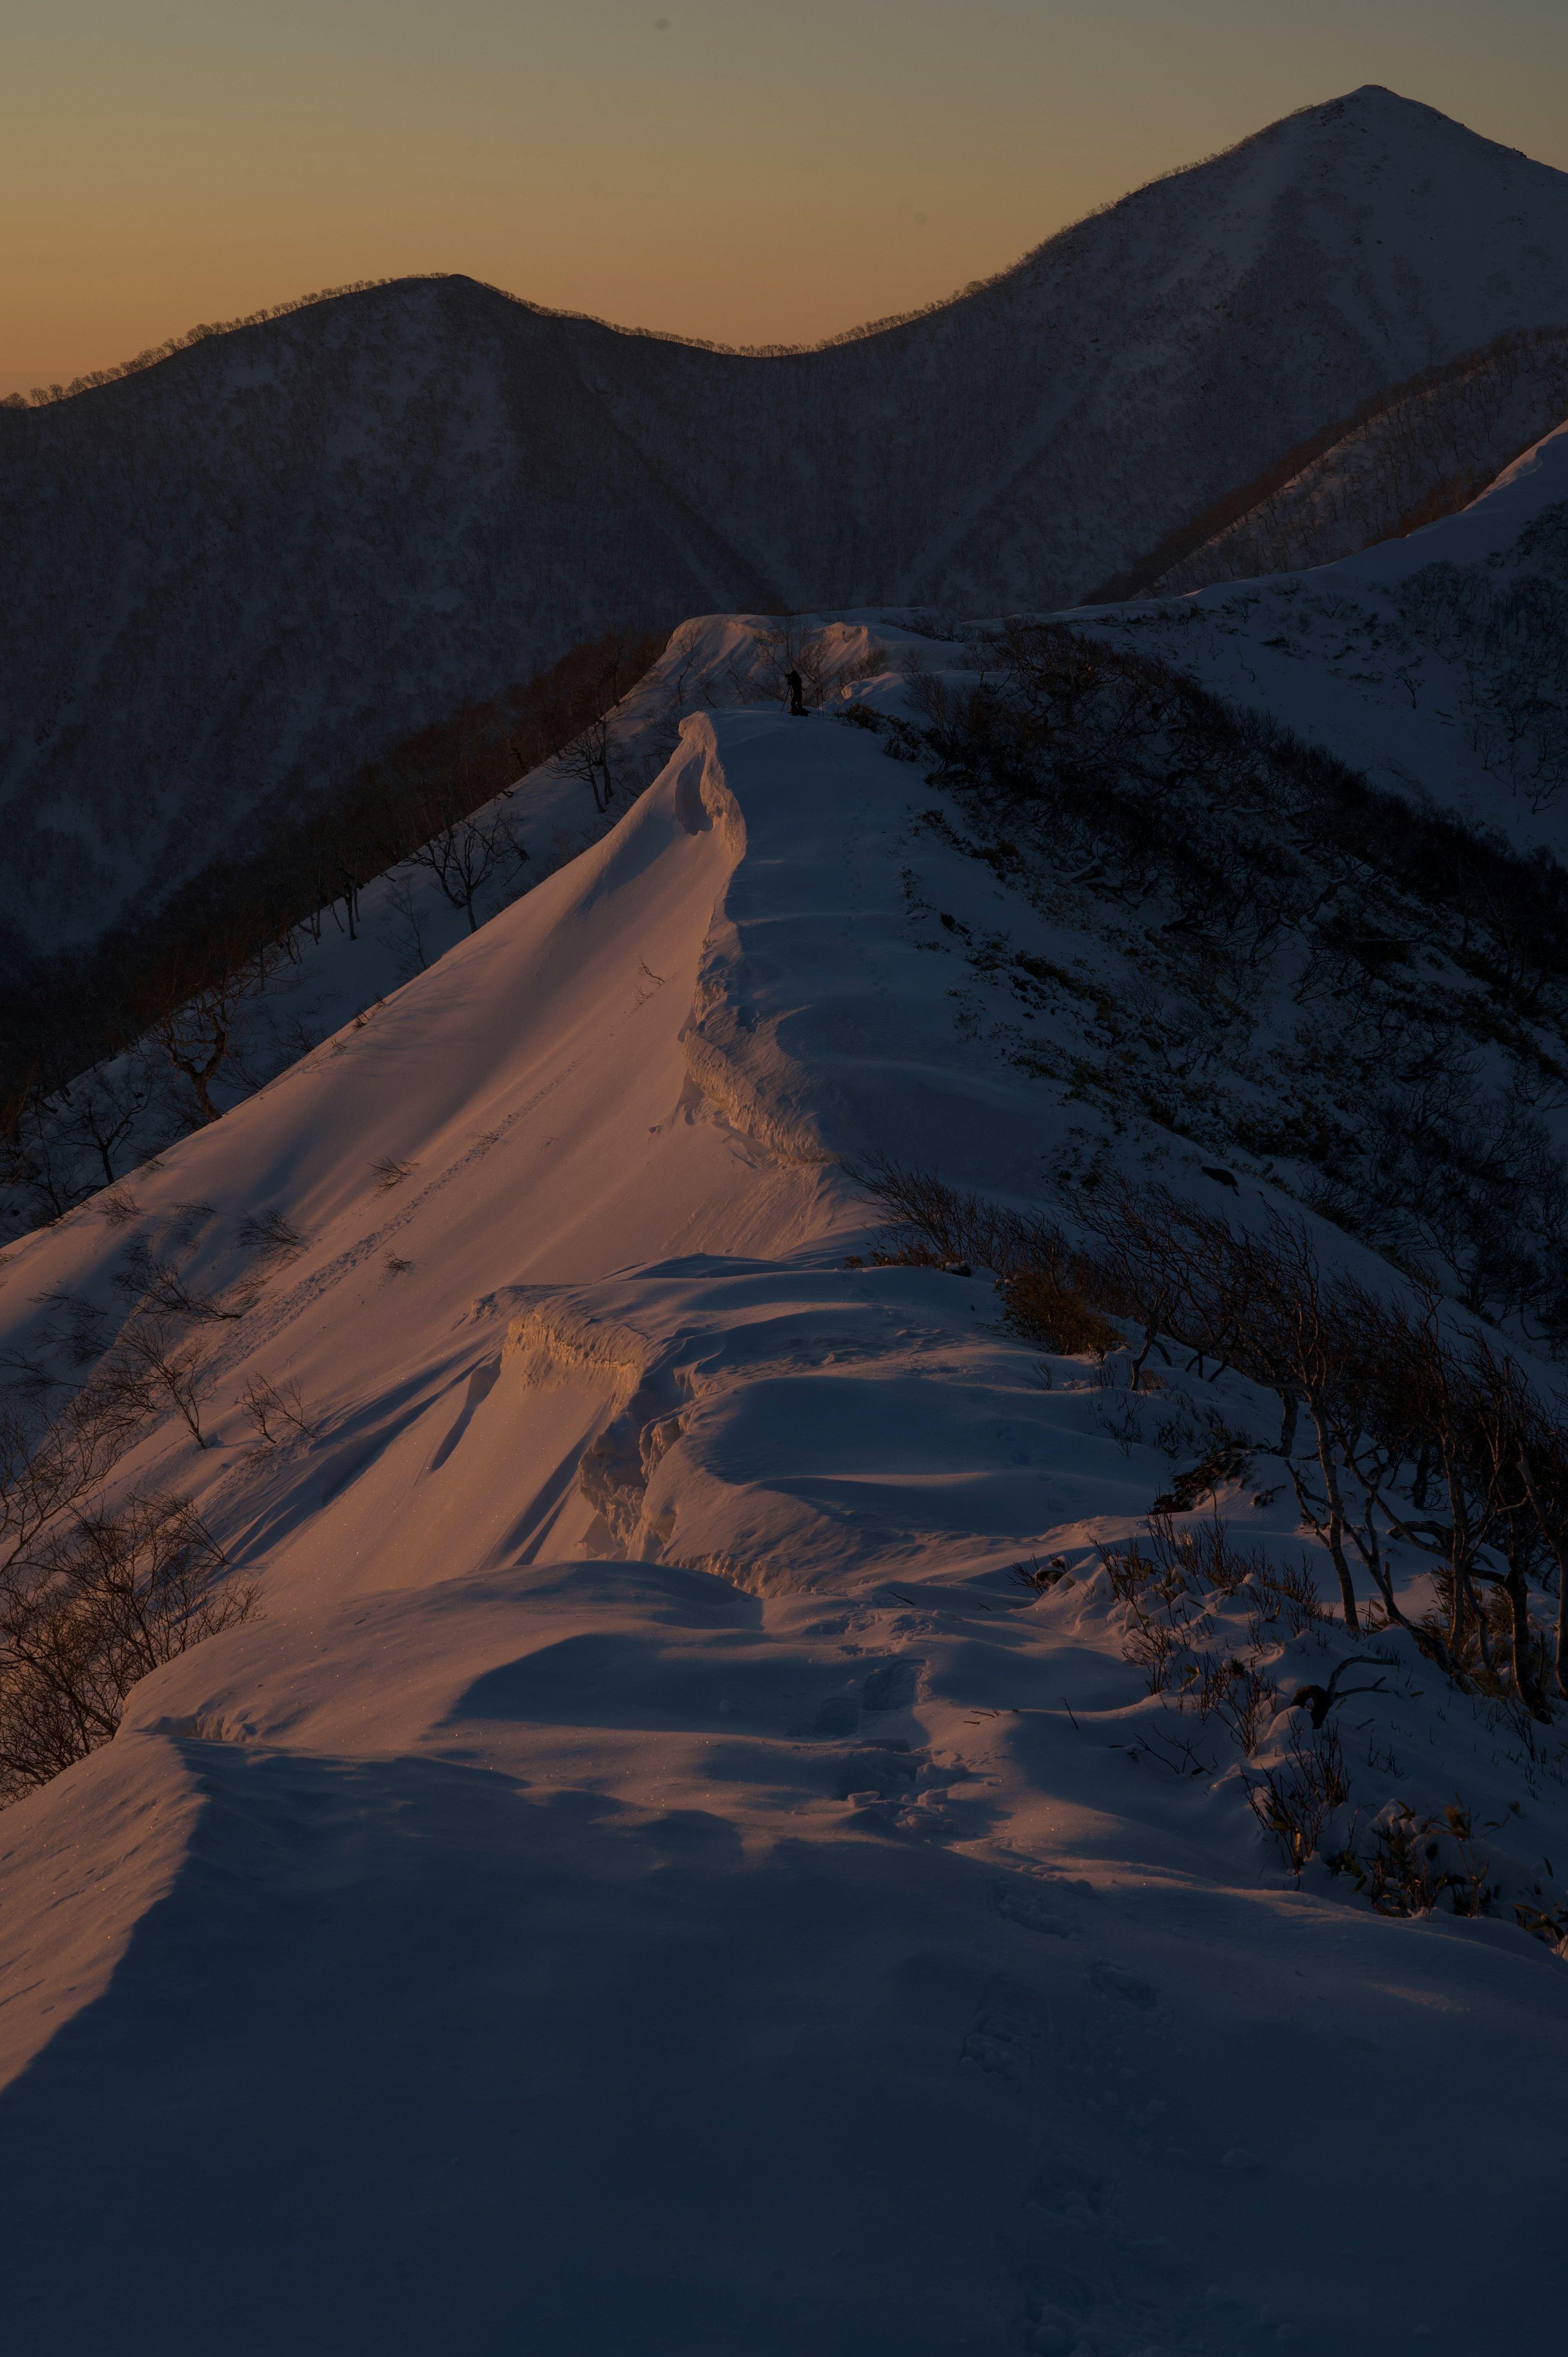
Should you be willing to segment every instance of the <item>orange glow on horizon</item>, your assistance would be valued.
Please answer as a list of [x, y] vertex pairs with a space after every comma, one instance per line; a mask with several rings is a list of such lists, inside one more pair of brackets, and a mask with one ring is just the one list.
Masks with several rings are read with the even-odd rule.
[[1114, 13], [1053, 0], [803, 0], [784, 17], [755, 0], [582, 1], [570, 12], [521, 0], [15, 0], [0, 129], [5, 202], [0, 208], [0, 393], [58, 382], [122, 361], [201, 320], [230, 319], [334, 284], [435, 271], [467, 273], [548, 307], [728, 343], [808, 342], [940, 299], [1011, 264], [1056, 230], [1159, 173], [1196, 161], [1299, 106], [1379, 81], [1551, 163], [1568, 166], [1568, 20], [1530, 0], [1498, 0], [1482, 26], [1459, 0], [1305, 0], [1286, 13], [1242, 0], [1124, 0]]

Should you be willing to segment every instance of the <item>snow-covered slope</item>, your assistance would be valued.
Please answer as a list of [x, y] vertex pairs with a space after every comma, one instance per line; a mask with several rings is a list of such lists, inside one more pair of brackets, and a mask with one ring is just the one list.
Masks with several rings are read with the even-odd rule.
[[1230, 521], [1187, 534], [1188, 551], [1137, 586], [1138, 594], [1179, 594], [1211, 584], [1328, 564], [1458, 511], [1475, 500], [1505, 468], [1560, 423], [1568, 406], [1568, 330], [1505, 338], [1407, 388], [1396, 388], [1341, 432], [1323, 437], [1321, 449], [1277, 470], [1274, 481]]
[[[209, 1117], [191, 1084], [187, 1066], [204, 1068], [208, 1103], [225, 1112], [469, 936], [464, 835], [495, 843], [499, 854], [472, 905], [475, 922], [485, 922], [601, 835], [662, 768], [687, 711], [782, 700], [780, 674], [791, 659], [806, 663], [814, 701], [836, 693], [843, 676], [877, 662], [865, 625], [822, 624], [819, 618], [729, 614], [690, 619], [671, 635], [663, 658], [608, 715], [607, 756], [612, 792], [607, 809], [571, 756], [542, 763], [454, 828], [447, 880], [417, 854], [349, 893], [341, 872], [339, 896], [240, 967], [236, 988], [214, 1006], [197, 999], [163, 1036], [150, 1030], [118, 1055], [78, 1074], [50, 1100], [29, 1102], [10, 1138], [0, 1191], [0, 1240], [54, 1218], [156, 1155]], [[918, 633], [878, 623], [879, 644], [920, 643]]]
[[1498, 828], [1518, 845], [1568, 855], [1568, 425], [1560, 426], [1519, 457], [1485, 493], [1459, 513], [1333, 564], [1073, 617], [1115, 642], [1161, 655], [1231, 703], [1263, 710], [1387, 788], [1459, 813], [1470, 823]]
[[232, 847], [242, 825], [282, 824], [390, 743], [535, 669], [607, 623], [669, 624], [693, 611], [926, 602], [963, 613], [1050, 608], [1080, 598], [1381, 388], [1513, 331], [1568, 323], [1568, 178], [1388, 91], [1370, 87], [1276, 124], [1227, 154], [1135, 192], [933, 314], [821, 350], [755, 358], [721, 353], [541, 313], [459, 278], [372, 288], [200, 343], [137, 375], [34, 410], [0, 409], [7, 597], [0, 791], [8, 855], [1, 910], [16, 952], [88, 940]]
[[[1003, 1333], [984, 1275], [865, 1265], [866, 1211], [832, 1157], [876, 1146], [1023, 1201], [1076, 1114], [970, 1017], [933, 911], [978, 928], [1000, 888], [919, 823], [933, 791], [872, 732], [770, 708], [695, 714], [664, 774], [611, 834], [277, 1081], [107, 1197], [0, 1254], [0, 1327], [9, 1348], [47, 1359], [63, 1313], [113, 1331], [134, 1239], [242, 1317], [199, 1329], [202, 1446], [173, 1417], [125, 1470], [194, 1497], [264, 1611], [143, 1681], [115, 1740], [0, 1818], [0, 1980], [11, 2345], [25, 2352], [389, 2349], [886, 2357], [1477, 2347], [1551, 2331], [1557, 2112], [1566, 2047], [1561, 1960], [1507, 1921], [1378, 1917], [1316, 1867], [1295, 1887], [1246, 1803], [1291, 1715], [1252, 1756], [1142, 1689], [1095, 1545], [1133, 1534], [1212, 1403], [1250, 1429], [1264, 1408], [1238, 1378], [1169, 1381], [1155, 1435], [1110, 1359], [1048, 1359]], [[1531, 1890], [1568, 1849], [1561, 1750], [1434, 1680], [1387, 1637], [1377, 1695], [1344, 1717], [1357, 1796], [1473, 1809], [1499, 1882]], [[308, 1435], [262, 1449], [236, 1402], [250, 1381], [296, 1384]], [[1302, 1551], [1282, 1502], [1230, 1488], [1232, 1523], [1283, 1563]], [[1312, 1618], [1269, 1639], [1285, 1685], [1346, 1648]], [[1069, 1576], [1043, 1592], [1011, 1568], [1056, 1555]], [[1165, 1141], [1166, 1174], [1201, 1189], [1196, 1153]], [[1459, 2171], [1466, 2249], [1455, 2263], [1446, 2221]], [[1023, 902], [1009, 912], [1026, 950], [1047, 938]], [[896, 705], [892, 676], [840, 700]]]

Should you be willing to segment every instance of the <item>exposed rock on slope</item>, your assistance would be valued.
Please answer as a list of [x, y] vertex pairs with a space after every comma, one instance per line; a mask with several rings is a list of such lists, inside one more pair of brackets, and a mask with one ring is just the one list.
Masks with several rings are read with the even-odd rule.
[[26, 942], [81, 940], [202, 864], [241, 823], [278, 821], [377, 748], [546, 661], [607, 620], [670, 621], [689, 611], [928, 601], [969, 612], [1059, 606], [1079, 597], [1380, 388], [1516, 330], [1568, 321], [1568, 178], [1371, 87], [1273, 125], [1224, 156], [1150, 186], [1048, 242], [1011, 271], [923, 317], [813, 352], [746, 359], [534, 311], [461, 278], [375, 288], [200, 343], [137, 375], [36, 411], [3, 410], [8, 622], [0, 787], [9, 857], [2, 917]]

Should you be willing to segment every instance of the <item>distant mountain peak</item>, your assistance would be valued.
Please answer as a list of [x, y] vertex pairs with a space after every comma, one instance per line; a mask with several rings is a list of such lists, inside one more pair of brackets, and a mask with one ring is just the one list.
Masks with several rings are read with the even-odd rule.
[[973, 613], [1070, 606], [1383, 389], [1518, 332], [1568, 323], [1568, 178], [1375, 84], [1283, 120], [1064, 231], [1004, 274], [923, 316], [784, 360], [744, 358], [512, 300], [467, 276], [392, 281], [199, 341], [140, 373], [44, 408], [0, 412], [8, 453], [0, 518], [12, 547], [0, 744], [0, 817], [10, 854], [0, 908], [13, 966], [154, 905], [243, 834], [292, 825], [387, 747], [549, 662], [610, 624], [653, 629], [694, 612], [912, 604]]

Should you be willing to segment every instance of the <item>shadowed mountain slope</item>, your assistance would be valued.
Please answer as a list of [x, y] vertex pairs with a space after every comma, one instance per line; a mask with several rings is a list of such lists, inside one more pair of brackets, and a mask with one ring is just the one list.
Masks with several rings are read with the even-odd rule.
[[1068, 605], [1380, 389], [1508, 333], [1568, 320], [1568, 178], [1371, 87], [1274, 124], [1224, 156], [1139, 190], [946, 307], [868, 336], [796, 354], [738, 356], [543, 313], [464, 279], [393, 282], [200, 342], [137, 374], [41, 408], [0, 410], [10, 623], [0, 759], [13, 950], [90, 940], [129, 908], [152, 904], [248, 826], [280, 825], [397, 737], [548, 662], [607, 621], [652, 625], [694, 610], [928, 602], [970, 611]]
[[1329, 564], [1460, 511], [1568, 414], [1568, 328], [1513, 333], [1402, 386], [1391, 386], [1354, 417], [1326, 429], [1268, 472], [1263, 480], [1234, 494], [1105, 591], [1107, 598], [1180, 594], [1214, 585]]

